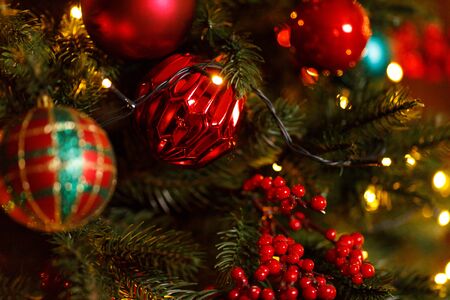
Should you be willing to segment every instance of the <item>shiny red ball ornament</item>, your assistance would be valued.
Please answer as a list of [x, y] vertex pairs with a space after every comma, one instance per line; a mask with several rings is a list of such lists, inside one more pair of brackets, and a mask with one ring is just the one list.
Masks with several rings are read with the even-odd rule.
[[234, 91], [218, 74], [219, 70], [206, 67], [202, 72], [194, 71], [182, 77], [174, 75], [183, 68], [193, 66], [204, 61], [194, 56], [187, 54], [183, 55], [177, 54], [166, 59], [152, 70], [145, 81], [140, 87], [139, 96], [147, 95], [159, 85], [170, 78], [173, 84], [151, 96], [148, 100], [137, 107], [135, 116], [138, 125], [145, 134], [149, 143], [151, 150], [159, 159], [173, 165], [193, 167], [200, 167], [220, 157], [233, 148], [236, 142], [235, 136], [244, 105], [245, 99], [237, 99]]
[[81, 0], [84, 23], [90, 35], [95, 42], [108, 53], [122, 57], [133, 59], [150, 59], [162, 57], [174, 51], [184, 40], [192, 22], [196, 0], [135, 0], [131, 1], [125, 0]]
[[290, 16], [291, 38], [292, 49], [299, 62], [303, 67], [310, 68], [314, 68], [320, 71], [329, 72], [340, 74], [347, 69], [354, 67], [360, 59], [363, 51], [371, 34], [370, 22], [367, 13], [357, 1], [353, 0], [304, 0], [292, 11]]

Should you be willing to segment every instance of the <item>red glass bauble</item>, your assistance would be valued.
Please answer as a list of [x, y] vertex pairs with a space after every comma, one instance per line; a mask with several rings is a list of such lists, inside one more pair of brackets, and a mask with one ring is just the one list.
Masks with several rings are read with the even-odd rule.
[[113, 193], [116, 182], [116, 168], [113, 150], [106, 133], [90, 118], [73, 109], [64, 107], [46, 108], [31, 109], [18, 124], [6, 128], [0, 149], [2, 160], [0, 164], [0, 205], [12, 219], [32, 229], [49, 232], [64, 231], [73, 229], [83, 225], [102, 212]]
[[142, 104], [138, 106], [135, 114], [138, 125], [145, 134], [153, 153], [160, 159], [170, 164], [193, 167], [200, 167], [216, 159], [234, 147], [236, 131], [244, 105], [245, 99], [237, 99], [233, 88], [220, 80], [212, 80], [213, 76], [218, 74], [219, 70], [205, 67], [204, 72], [194, 71], [180, 79], [180, 75], [173, 76], [182, 69], [205, 61], [188, 54], [182, 55], [176, 54], [163, 61], [150, 72], [146, 80], [141, 85], [139, 91], [140, 96], [147, 94], [163, 82], [171, 78], [174, 84], [152, 96]]
[[292, 11], [290, 16], [291, 36], [291, 44], [296, 57], [301, 65], [308, 68], [314, 68], [321, 71], [329, 71], [335, 73], [340, 73], [349, 68], [354, 67], [361, 58], [362, 53], [371, 35], [370, 23], [367, 14], [361, 5], [357, 1], [351, 0], [304, 0]]
[[81, 0], [81, 4], [84, 22], [89, 33], [95, 42], [107, 52], [122, 57], [134, 59], [149, 59], [163, 57], [176, 49], [184, 40], [191, 25], [195, 8], [195, 0], [121, 0]]

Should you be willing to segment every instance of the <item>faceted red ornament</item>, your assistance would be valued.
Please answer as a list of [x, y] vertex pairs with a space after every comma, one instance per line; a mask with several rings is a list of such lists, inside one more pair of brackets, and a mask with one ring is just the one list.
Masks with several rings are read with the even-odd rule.
[[193, 18], [196, 0], [132, 0], [81, 0], [81, 4], [84, 22], [89, 33], [95, 42], [107, 52], [122, 57], [134, 59], [149, 59], [162, 57], [172, 52], [183, 42], [190, 27]]
[[233, 88], [217, 76], [218, 70], [211, 68], [204, 68], [204, 72], [194, 71], [182, 77], [174, 75], [183, 68], [193, 66], [204, 61], [194, 56], [176, 54], [166, 59], [152, 70], [145, 81], [140, 87], [139, 96], [146, 95], [164, 81], [172, 78], [173, 85], [157, 93], [145, 102], [137, 107], [135, 116], [138, 125], [145, 134], [152, 150], [156, 157], [170, 164], [175, 165], [194, 167], [200, 167], [218, 158], [233, 148], [235, 144], [235, 134], [244, 105], [245, 99], [237, 99]]
[[102, 212], [112, 195], [116, 182], [116, 170], [114, 153], [106, 133], [91, 119], [73, 109], [63, 107], [45, 108], [31, 109], [18, 124], [6, 128], [0, 147], [1, 159], [0, 166], [1, 176], [0, 183], [0, 205], [12, 219], [32, 229], [49, 232], [70, 230], [83, 225]]
[[290, 16], [291, 36], [291, 43], [296, 57], [301, 65], [308, 68], [314, 68], [321, 71], [328, 71], [340, 74], [345, 70], [355, 66], [360, 59], [363, 51], [371, 35], [371, 30], [368, 15], [361, 5], [356, 0], [304, 0], [292, 11]]

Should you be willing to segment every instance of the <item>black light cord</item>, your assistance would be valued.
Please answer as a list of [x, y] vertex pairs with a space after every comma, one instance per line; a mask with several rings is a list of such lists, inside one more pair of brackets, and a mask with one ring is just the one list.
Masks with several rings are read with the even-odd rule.
[[[125, 96], [122, 92], [112, 85], [110, 88], [113, 93], [127, 104], [128, 113], [123, 114], [124, 106], [115, 112], [116, 116], [115, 117], [111, 117], [105, 122], [101, 123], [102, 125], [106, 125], [127, 117], [132, 114], [137, 107], [148, 100], [154, 95], [165, 89], [177, 84], [181, 80], [187, 76], [196, 73], [201, 73], [208, 76], [210, 75], [204, 70], [207, 68], [212, 68], [222, 70], [223, 66], [215, 62], [211, 62], [207, 63], [200, 63], [193, 66], [182, 68], [169, 78], [161, 83], [150, 92], [141, 96], [134, 101]], [[292, 151], [322, 164], [333, 167], [343, 167], [382, 166], [382, 164], [377, 160], [351, 160], [335, 161], [329, 160], [311, 153], [306, 149], [294, 143], [294, 142], [282, 120], [277, 113], [272, 101], [258, 88], [252, 87], [254, 93], [263, 101], [270, 112], [278, 127], [287, 145]]]

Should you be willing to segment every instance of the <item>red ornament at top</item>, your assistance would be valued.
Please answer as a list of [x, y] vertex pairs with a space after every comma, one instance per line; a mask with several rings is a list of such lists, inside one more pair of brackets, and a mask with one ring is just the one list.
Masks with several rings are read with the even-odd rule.
[[245, 98], [237, 99], [234, 90], [218, 75], [219, 71], [215, 68], [207, 67], [202, 70], [191, 71], [188, 75], [175, 74], [184, 68], [194, 66], [205, 61], [188, 54], [182, 55], [176, 54], [163, 61], [150, 72], [145, 82], [140, 85], [139, 96], [147, 95], [159, 85], [169, 79], [173, 84], [153, 95], [143, 103], [137, 107], [135, 116], [138, 125], [146, 135], [152, 151], [158, 158], [170, 164], [193, 167], [200, 167], [216, 159], [234, 147], [236, 130], [244, 106]]
[[341, 73], [345, 70], [355, 66], [359, 60], [371, 34], [370, 22], [366, 12], [358, 2], [353, 0], [313, 0], [307, 1], [303, 0], [290, 14], [291, 39], [291, 43], [296, 57], [302, 66], [308, 68], [314, 68], [321, 71], [328, 71], [336, 73]]
[[162, 57], [174, 51], [184, 40], [192, 22], [196, 0], [190, 0], [116, 0], [81, 0], [81, 4], [84, 22], [89, 33], [95, 42], [107, 52], [119, 56], [134, 59], [149, 59]]

